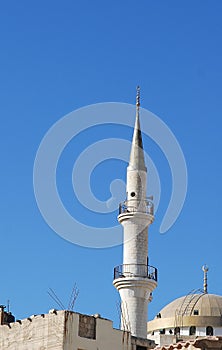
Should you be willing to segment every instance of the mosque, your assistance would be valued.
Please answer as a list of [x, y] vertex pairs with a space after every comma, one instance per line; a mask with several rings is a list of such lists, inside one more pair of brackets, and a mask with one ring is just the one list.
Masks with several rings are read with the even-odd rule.
[[207, 266], [203, 266], [204, 276], [204, 288], [192, 291], [185, 296], [179, 298], [173, 301], [162, 309], [153, 320], [148, 322], [147, 328], [148, 334], [148, 338], [154, 340], [156, 344], [162, 346], [198, 338], [218, 336], [222, 336], [222, 296], [212, 294], [208, 294], [207, 285], [207, 273], [208, 269]]
[[207, 285], [207, 277], [208, 267], [203, 265], [204, 279], [204, 288], [191, 292], [185, 296], [175, 300], [163, 308], [153, 320], [147, 323], [147, 308], [148, 304], [152, 299], [152, 292], [157, 286], [157, 268], [148, 265], [149, 260], [148, 249], [148, 230], [154, 219], [152, 198], [146, 198], [147, 170], [145, 165], [139, 113], [140, 107], [140, 91], [138, 86], [137, 90], [136, 109], [136, 118], [130, 156], [129, 165], [127, 169], [127, 198], [125, 202], [120, 205], [120, 212], [118, 218], [123, 227], [124, 236], [123, 253], [123, 264], [119, 267], [115, 268], [115, 278], [113, 284], [119, 291], [121, 297], [122, 307], [122, 329], [130, 331], [132, 335], [143, 338], [147, 337], [160, 346], [196, 339], [196, 337], [205, 337], [222, 336], [222, 296], [212, 294], [208, 294]]
[[161, 350], [186, 349], [190, 350], [199, 349], [222, 349], [222, 296], [208, 293], [207, 282], [208, 267], [203, 265], [204, 281], [204, 290], [195, 290], [173, 301], [162, 309], [153, 320], [148, 322], [148, 304], [153, 298], [153, 292], [157, 286], [158, 280], [158, 272], [156, 267], [149, 265], [148, 242], [148, 230], [154, 219], [154, 206], [151, 197], [147, 199], [147, 169], [145, 164], [141, 129], [140, 124], [140, 90], [138, 86], [136, 101], [136, 118], [131, 148], [129, 163], [127, 170], [126, 200], [120, 204], [118, 219], [123, 228], [123, 264], [115, 267], [113, 285], [119, 292], [121, 300], [121, 329], [114, 329], [111, 321], [103, 318], [98, 314], [89, 316], [67, 310], [50, 310], [48, 314], [33, 315], [23, 320], [15, 320], [12, 314], [5, 311], [3, 306], [0, 306], [0, 350], [43, 350], [47, 349], [60, 350], [146, 350], [150, 349]]

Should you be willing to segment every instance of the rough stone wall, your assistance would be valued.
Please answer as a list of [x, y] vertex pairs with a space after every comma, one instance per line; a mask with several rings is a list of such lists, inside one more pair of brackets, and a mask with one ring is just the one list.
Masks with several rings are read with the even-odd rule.
[[49, 350], [47, 349], [59, 350], [63, 349], [64, 312], [61, 311], [56, 314], [54, 313], [50, 314], [45, 314], [36, 316], [32, 316], [19, 322], [11, 323], [7, 325], [0, 326], [0, 349], [3, 350]]
[[132, 338], [129, 332], [113, 329], [113, 325], [111, 321], [97, 316], [91, 316], [83, 315], [69, 311], [51, 311], [50, 313], [36, 316], [32, 316], [26, 319], [7, 325], [0, 325], [0, 350], [99, 350], [136, 350], [138, 345], [142, 346], [148, 344], [147, 349], [151, 348], [150, 341], [141, 340], [136, 338]]

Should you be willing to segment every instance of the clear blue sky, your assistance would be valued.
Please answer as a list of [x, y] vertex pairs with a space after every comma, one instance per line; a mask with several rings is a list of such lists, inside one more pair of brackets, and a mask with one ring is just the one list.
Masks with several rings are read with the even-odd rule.
[[[171, 129], [176, 136], [183, 150], [187, 162], [189, 182], [187, 197], [182, 213], [170, 231], [163, 235], [159, 234], [159, 226], [169, 201], [171, 186], [170, 173], [164, 156], [154, 151], [151, 155], [159, 171], [163, 193], [155, 222], [150, 229], [150, 260], [159, 270], [159, 284], [149, 308], [149, 318], [153, 317], [166, 303], [202, 285], [201, 266], [206, 262], [209, 266], [209, 291], [216, 294], [222, 294], [220, 278], [222, 274], [221, 253], [221, 222], [222, 172], [221, 159], [222, 139], [221, 135], [222, 93], [222, 24], [221, 20], [222, 4], [221, 0], [207, 1], [152, 1], [148, 0], [132, 1], [56, 1], [19, 1], [11, 0], [0, 3], [0, 97], [1, 135], [1, 272], [0, 303], [5, 304], [10, 298], [12, 311], [18, 319], [34, 314], [43, 313], [56, 306], [46, 293], [49, 287], [54, 289], [63, 302], [67, 305], [73, 284], [76, 283], [80, 291], [75, 307], [76, 311], [91, 314], [99, 312], [103, 316], [114, 320], [114, 325], [119, 325], [116, 304], [119, 296], [112, 285], [112, 268], [122, 262], [122, 246], [106, 249], [88, 249], [67, 242], [52, 231], [41, 216], [34, 197], [32, 178], [34, 159], [41, 140], [49, 128], [64, 115], [80, 107], [95, 103], [108, 101], [134, 103], [136, 85], [140, 84], [142, 88], [142, 105], [160, 117]], [[68, 164], [64, 178], [60, 175], [60, 187], [66, 201], [72, 204], [67, 182], [71, 180]], [[97, 183], [109, 176], [114, 164], [104, 165], [91, 179]], [[125, 179], [125, 163], [115, 162], [120, 178]], [[120, 130], [129, 140], [132, 134], [127, 130]], [[104, 193], [104, 199], [109, 189], [108, 183]], [[149, 140], [144, 140], [145, 147], [149, 147]]]

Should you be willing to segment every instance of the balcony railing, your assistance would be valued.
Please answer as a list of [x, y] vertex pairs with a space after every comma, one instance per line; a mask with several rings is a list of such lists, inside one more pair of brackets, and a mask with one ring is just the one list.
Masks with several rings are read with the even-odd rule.
[[130, 199], [120, 203], [119, 208], [119, 214], [128, 213], [133, 213], [138, 212], [148, 214], [153, 216], [154, 214], [154, 205], [152, 201], [148, 199], [143, 200], [145, 199], [138, 200], [134, 199]]
[[129, 277], [138, 277], [147, 278], [152, 280], [157, 281], [157, 269], [154, 267], [149, 265], [141, 264], [122, 264], [124, 265], [120, 265], [114, 268], [114, 279]]

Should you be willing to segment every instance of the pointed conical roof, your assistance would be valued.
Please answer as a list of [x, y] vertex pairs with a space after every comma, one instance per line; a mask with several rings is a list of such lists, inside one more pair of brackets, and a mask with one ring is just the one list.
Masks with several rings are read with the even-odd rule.
[[137, 170], [142, 170], [146, 171], [147, 170], [145, 165], [144, 154], [143, 146], [141, 129], [140, 126], [139, 109], [140, 105], [140, 89], [141, 88], [137, 87], [137, 91], [136, 116], [132, 143], [130, 157], [129, 165], [132, 169]]

